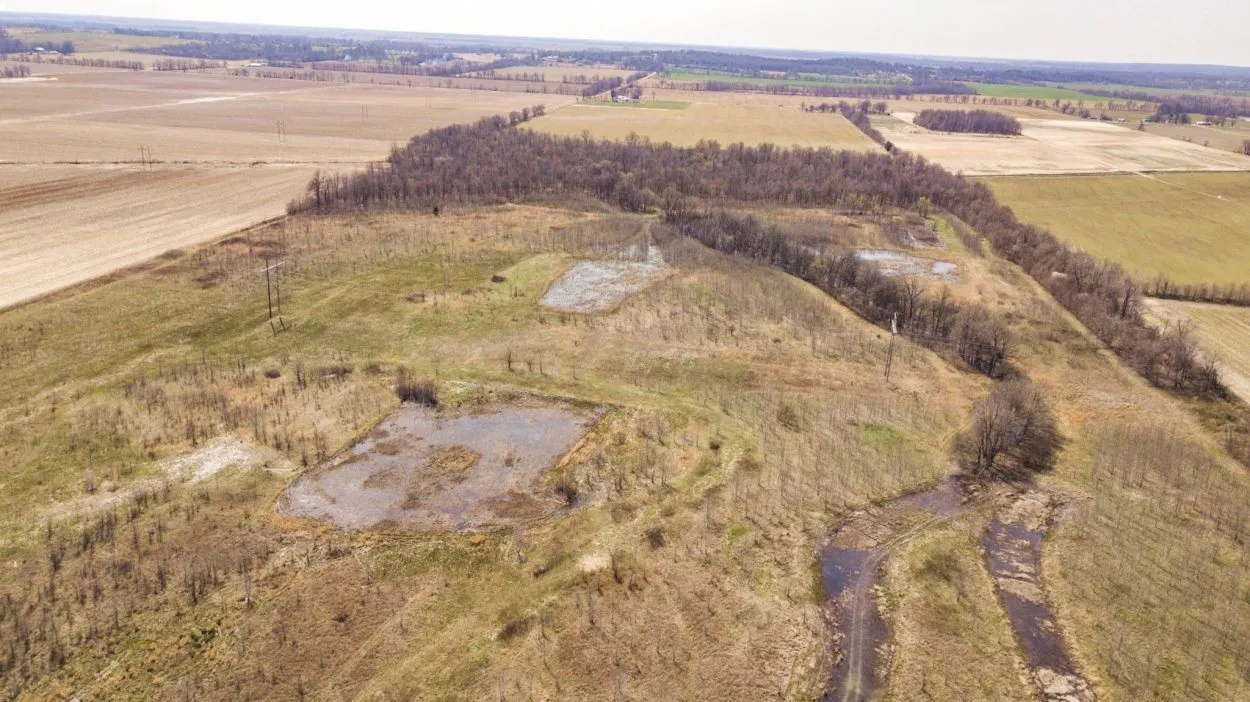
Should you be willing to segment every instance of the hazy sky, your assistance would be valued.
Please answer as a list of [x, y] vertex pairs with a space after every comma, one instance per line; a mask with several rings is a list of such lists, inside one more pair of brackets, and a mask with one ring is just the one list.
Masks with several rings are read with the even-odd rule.
[[1133, 61], [1250, 65], [1250, 42], [1243, 37], [1250, 22], [1250, 0], [1206, 0], [1200, 3], [1171, 0], [848, 0], [633, 0], [609, 4], [572, 0], [350, 0], [285, 2], [254, 0], [163, 1], [159, 0], [0, 0], [0, 10], [148, 17], [311, 26], [519, 36], [538, 36], [824, 50], [1072, 60]]

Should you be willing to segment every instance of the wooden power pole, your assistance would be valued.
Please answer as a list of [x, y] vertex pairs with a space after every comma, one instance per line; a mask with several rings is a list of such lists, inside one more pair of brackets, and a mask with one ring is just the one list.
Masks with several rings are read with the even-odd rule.
[[891, 333], [888, 350], [887, 360], [885, 368], [885, 379], [888, 385], [889, 381], [894, 353], [895, 338], [898, 333], [897, 323], [898, 313], [895, 312], [891, 322]]
[[283, 260], [270, 265], [268, 259], [264, 259], [266, 266], [259, 272], [264, 273], [266, 280], [268, 311], [268, 317], [275, 334], [279, 329], [272, 324], [274, 319], [275, 297], [277, 305], [278, 321], [280, 328], [285, 331], [285, 326], [282, 316], [280, 289], [280, 279], [278, 275], [278, 269], [285, 264]]

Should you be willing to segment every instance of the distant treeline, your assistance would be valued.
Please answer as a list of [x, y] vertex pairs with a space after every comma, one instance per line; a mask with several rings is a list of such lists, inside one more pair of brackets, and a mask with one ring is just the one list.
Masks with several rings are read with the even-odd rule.
[[1177, 284], [1161, 276], [1151, 281], [1146, 287], [1145, 292], [1148, 296], [1164, 299], [1243, 306], [1250, 306], [1250, 283], [1231, 283], [1223, 285], [1215, 284]]
[[817, 59], [804, 59], [773, 57], [700, 50], [675, 50], [643, 54], [646, 60], [663, 65], [740, 74], [746, 76], [756, 76], [762, 72], [783, 73], [808, 73], [850, 75], [892, 73], [907, 73], [915, 68], [907, 65], [855, 57], [837, 57]]
[[1012, 117], [1000, 113], [984, 110], [952, 110], [924, 109], [914, 117], [914, 124], [935, 131], [950, 132], [1007, 135], [1019, 135], [1023, 132], [1019, 121]]
[[602, 93], [612, 91], [613, 93], [623, 86], [631, 84], [646, 77], [649, 73], [640, 71], [623, 78], [618, 76], [598, 80], [585, 87], [581, 92], [582, 97], [593, 97]]
[[42, 49], [46, 51], [56, 51], [62, 54], [74, 54], [76, 45], [71, 41], [53, 42], [41, 41], [27, 42], [11, 36], [0, 26], [0, 54], [33, 52], [37, 49]]
[[[1250, 90], [1250, 69], [1242, 67], [1175, 65], [1143, 65], [1115, 68], [1108, 66], [1025, 68], [1005, 68], [959, 65], [959, 60], [952, 60], [949, 65], [936, 69], [936, 76], [945, 80], [1006, 84], [1032, 84], [1040, 86], [1083, 84], [1138, 86], [1163, 90], [1190, 90], [1243, 91]], [[1081, 92], [1093, 92], [1082, 86]]]
[[[385, 41], [362, 42], [281, 35], [223, 34], [200, 32], [175, 32], [129, 29], [117, 29], [118, 33], [174, 38], [189, 41], [187, 42], [134, 50], [143, 52], [183, 58], [211, 60], [263, 60], [271, 62], [305, 62], [343, 59], [347, 55], [361, 59], [385, 60], [388, 55]], [[440, 56], [442, 52], [430, 52], [430, 57]]]
[[0, 77], [7, 78], [22, 78], [29, 77], [31, 72], [28, 66], [24, 65], [19, 65], [15, 66], [6, 66], [0, 73]]
[[662, 80], [660, 86], [720, 92], [750, 92], [780, 95], [838, 98], [888, 98], [899, 99], [907, 96], [925, 94], [974, 95], [975, 90], [963, 84], [931, 82], [903, 83], [888, 85], [873, 85], [869, 84], [850, 86], [823, 85], [816, 83], [809, 85], [798, 85], [779, 83], [767, 84], [743, 82], [734, 82], [729, 79], [716, 79], [705, 81]]
[[152, 70], [159, 71], [183, 71], [202, 70], [219, 68], [223, 68], [227, 66], [226, 62], [217, 61], [185, 59], [159, 59], [152, 62]]
[[74, 56], [37, 54], [33, 56], [24, 56], [10, 57], [10, 60], [36, 64], [68, 65], [101, 68], [111, 68], [138, 71], [143, 71], [145, 67], [143, 61], [135, 61], [111, 59], [91, 58], [84, 56]]
[[385, 165], [373, 165], [357, 175], [318, 175], [307, 198], [289, 205], [289, 212], [326, 212], [397, 208], [428, 208], [443, 202], [498, 202], [589, 195], [637, 212], [694, 198], [706, 202], [758, 202], [866, 210], [933, 208], [950, 212], [989, 240], [997, 251], [1023, 268], [1145, 378], [1159, 386], [1212, 398], [1226, 397], [1215, 368], [1198, 360], [1193, 342], [1178, 333], [1154, 329], [1142, 320], [1139, 283], [1119, 266], [1068, 247], [1045, 230], [1019, 222], [1010, 210], [998, 204], [988, 188], [907, 153], [885, 154], [838, 152], [827, 149], [725, 146], [710, 141], [687, 149], [635, 139], [619, 142], [563, 137], [510, 128], [511, 120], [496, 116], [474, 124], [433, 130], [394, 150]]
[[310, 63], [309, 67], [315, 70], [340, 71], [394, 75], [444, 77], [457, 76], [468, 72], [487, 71], [523, 65], [524, 60], [515, 58], [505, 58], [487, 63], [478, 63], [462, 60], [445, 61], [428, 65], [407, 65], [400, 63], [360, 61], [318, 61]]
[[1250, 116], [1250, 99], [1221, 96], [1187, 94], [1177, 95], [1152, 93], [1145, 91], [1092, 89], [1085, 91], [1093, 95], [1145, 102], [1157, 103], [1156, 112], [1151, 121], [1170, 123], [1189, 123], [1189, 114], [1198, 114], [1207, 117], [1208, 121], [1216, 122]]

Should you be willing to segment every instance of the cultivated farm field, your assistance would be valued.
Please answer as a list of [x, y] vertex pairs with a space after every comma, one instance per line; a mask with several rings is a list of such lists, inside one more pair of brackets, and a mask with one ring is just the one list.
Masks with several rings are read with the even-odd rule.
[[[795, 104], [763, 104], [759, 101], [700, 101], [682, 102], [681, 98], [692, 93], [647, 90], [642, 105], [599, 103], [580, 103], [549, 111], [545, 117], [533, 121], [529, 128], [559, 135], [576, 136], [586, 132], [597, 138], [623, 139], [633, 134], [659, 142], [669, 142], [675, 145], [692, 145], [702, 140], [717, 141], [724, 145], [741, 142], [752, 145], [768, 142], [783, 146], [825, 147], [858, 151], [880, 150], [878, 146], [840, 115], [802, 112]], [[648, 101], [671, 109], [644, 109]], [[660, 100], [650, 100], [653, 92], [661, 96]]]
[[1135, 175], [1015, 177], [985, 179], [1000, 201], [1013, 209], [1023, 221], [1043, 226], [1087, 252], [1119, 262], [1131, 271], [1150, 277], [1162, 274], [1179, 283], [1245, 283], [1250, 274], [1250, 173], [1172, 173]]
[[903, 149], [926, 157], [952, 170], [972, 176], [1007, 175], [1105, 173], [1152, 171], [1233, 171], [1250, 170], [1250, 159], [1236, 154], [1138, 131], [1108, 123], [1086, 120], [1020, 118], [1024, 135], [1013, 137], [932, 132], [910, 123], [911, 113], [897, 112], [892, 116], [873, 117], [873, 124], [889, 140]]
[[[137, 72], [55, 65], [54, 80], [0, 84], [0, 203], [0, 259], [5, 262], [0, 308], [133, 264], [172, 249], [203, 241], [282, 213], [287, 202], [300, 195], [316, 170], [351, 170], [386, 155], [391, 146], [432, 128], [521, 109], [540, 101], [552, 106], [572, 98], [505, 93], [333, 83], [327, 84], [192, 73]], [[31, 65], [38, 76], [45, 65]]]
[[[1145, 123], [1145, 132], [1210, 147], [1210, 148], [1241, 153], [1245, 141], [1250, 140], [1250, 124], [1245, 121], [1238, 121], [1232, 126], [1199, 125], [1194, 123], [1187, 125], [1156, 123]], [[1194, 121], [1201, 121], [1201, 117], [1196, 117]], [[1250, 157], [1242, 156], [1249, 161]]]

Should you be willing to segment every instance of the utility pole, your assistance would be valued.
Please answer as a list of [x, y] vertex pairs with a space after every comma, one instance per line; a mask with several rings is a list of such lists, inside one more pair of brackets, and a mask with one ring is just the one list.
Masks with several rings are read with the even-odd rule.
[[285, 324], [282, 318], [279, 277], [278, 269], [284, 265], [284, 261], [279, 261], [271, 266], [266, 258], [265, 261], [266, 266], [260, 272], [265, 274], [267, 291], [268, 315], [271, 327], [276, 336], [279, 328], [274, 326], [274, 305], [276, 296], [278, 313], [278, 324], [281, 329], [285, 331]]
[[891, 333], [885, 370], [885, 379], [888, 385], [889, 381], [894, 353], [895, 338], [898, 332], [897, 324], [898, 314], [899, 313], [895, 312], [891, 322]]

